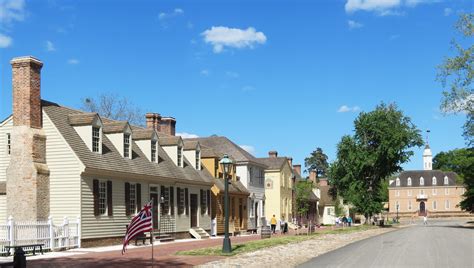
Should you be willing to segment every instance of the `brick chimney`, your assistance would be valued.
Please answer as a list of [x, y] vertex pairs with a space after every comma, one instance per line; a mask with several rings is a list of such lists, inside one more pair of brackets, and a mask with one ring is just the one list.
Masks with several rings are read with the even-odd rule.
[[301, 176], [301, 165], [299, 164], [295, 165], [293, 165], [293, 169], [295, 170], [297, 174]]
[[160, 130], [161, 132], [172, 136], [175, 136], [175, 130], [176, 122], [175, 118], [171, 117], [162, 117], [160, 121], [159, 119], [159, 124]]
[[159, 121], [160, 123], [161, 118], [160, 114], [156, 113], [147, 113], [146, 116], [146, 127], [149, 128], [156, 129], [154, 130], [160, 131], [160, 126]]
[[312, 181], [315, 186], [316, 184], [317, 175], [316, 170], [311, 170], [309, 176], [309, 180]]
[[293, 165], [292, 163], [293, 159], [292, 157], [287, 157], [288, 162], [290, 167], [294, 166]]
[[23, 221], [30, 220], [47, 220], [49, 215], [49, 171], [46, 161], [46, 137], [42, 128], [41, 85], [40, 73], [43, 63], [35, 58], [29, 56], [16, 58], [10, 61], [12, 66], [13, 126], [11, 132], [11, 151], [10, 160], [7, 170], [6, 192], [7, 196], [7, 216], [12, 215], [15, 220]]
[[276, 151], [269, 151], [268, 154], [270, 158], [277, 158], [278, 156], [278, 152]]

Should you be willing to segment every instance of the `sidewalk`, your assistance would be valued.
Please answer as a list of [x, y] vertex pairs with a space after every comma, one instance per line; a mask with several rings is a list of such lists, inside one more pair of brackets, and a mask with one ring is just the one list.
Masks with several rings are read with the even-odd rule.
[[[147, 245], [137, 247], [130, 245], [124, 255], [121, 254], [122, 246], [117, 246], [91, 248], [73, 249], [68, 251], [45, 253], [45, 255], [27, 256], [27, 265], [31, 267], [151, 267], [151, 246]], [[175, 253], [179, 251], [195, 249], [213, 246], [218, 246], [222, 245], [223, 236], [204, 240], [188, 239], [164, 243], [155, 242], [154, 249], [155, 262], [154, 267], [190, 267], [221, 259], [224, 257], [214, 256], [176, 256]], [[244, 243], [250, 241], [260, 239], [260, 235], [241, 235], [243, 236], [231, 237], [232, 244]], [[12, 257], [7, 258], [1, 258], [7, 260], [12, 260]]]

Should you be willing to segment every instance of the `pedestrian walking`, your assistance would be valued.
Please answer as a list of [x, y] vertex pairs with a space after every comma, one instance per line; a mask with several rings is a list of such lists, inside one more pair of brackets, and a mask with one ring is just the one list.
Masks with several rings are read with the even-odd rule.
[[427, 225], [427, 215], [424, 215], [423, 218], [423, 224], [426, 225]]
[[274, 235], [276, 232], [277, 218], [276, 220], [275, 215], [272, 216], [274, 217], [272, 217], [270, 222], [271, 224], [271, 230]]
[[351, 227], [352, 221], [351, 215], [350, 217], [349, 215], [347, 219], [348, 223], [348, 226]]

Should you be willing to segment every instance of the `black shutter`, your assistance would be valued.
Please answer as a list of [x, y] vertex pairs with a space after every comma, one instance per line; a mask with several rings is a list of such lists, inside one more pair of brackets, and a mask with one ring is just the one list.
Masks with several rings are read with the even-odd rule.
[[211, 214], [211, 201], [210, 190], [207, 190], [207, 212], [210, 217]]
[[185, 188], [185, 207], [186, 215], [189, 215], [189, 210], [188, 206], [189, 202], [188, 195], [188, 188]]
[[171, 186], [169, 190], [170, 192], [170, 201], [171, 211], [171, 215], [174, 215], [174, 207], [175, 209], [174, 202], [174, 188], [172, 187]]
[[181, 215], [183, 211], [182, 207], [181, 198], [180, 200], [181, 193], [180, 195], [181, 188], [179, 187], [177, 187], [177, 201], [178, 215]]
[[112, 193], [112, 181], [107, 181], [107, 200], [108, 212], [108, 216], [113, 216], [113, 210]]
[[131, 214], [130, 209], [130, 183], [126, 182], [125, 185], [125, 207], [126, 215], [129, 216]]
[[[137, 183], [136, 186], [136, 201], [137, 211], [140, 211], [141, 209], [141, 184]], [[157, 200], [154, 200], [154, 202], [157, 202]]]
[[94, 208], [94, 214], [95, 216], [99, 216], [99, 181], [96, 179], [94, 179], [93, 182], [93, 190]]

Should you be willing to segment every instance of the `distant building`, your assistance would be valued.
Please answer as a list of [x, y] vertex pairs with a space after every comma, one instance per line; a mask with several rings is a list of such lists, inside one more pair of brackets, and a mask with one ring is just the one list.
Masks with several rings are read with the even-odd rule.
[[391, 216], [396, 216], [397, 212], [399, 216], [425, 215], [436, 216], [447, 216], [462, 215], [461, 209], [458, 205], [462, 201], [465, 188], [457, 182], [458, 175], [453, 172], [445, 172], [438, 170], [432, 170], [432, 153], [429, 145], [426, 145], [423, 154], [423, 170], [403, 171], [396, 179], [391, 181], [389, 185], [389, 212]]

